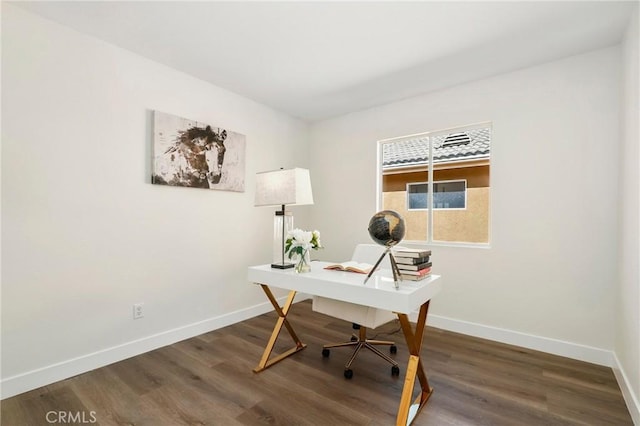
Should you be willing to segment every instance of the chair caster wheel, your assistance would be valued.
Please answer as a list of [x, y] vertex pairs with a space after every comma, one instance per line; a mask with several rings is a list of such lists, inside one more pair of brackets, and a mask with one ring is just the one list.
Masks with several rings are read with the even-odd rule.
[[394, 365], [391, 370], [392, 376], [399, 376], [400, 372], [400, 371], [399, 367]]
[[358, 340], [358, 338], [357, 337], [352, 335], [350, 339], [351, 342], [354, 342]]
[[330, 350], [326, 348], [323, 348], [322, 352], [322, 356], [325, 358], [329, 357], [330, 353]]
[[393, 345], [391, 345], [390, 348], [390, 353], [392, 354], [396, 354], [397, 352], [397, 346]]
[[344, 377], [347, 379], [351, 379], [353, 376], [353, 370], [349, 369], [345, 369], [344, 372]]

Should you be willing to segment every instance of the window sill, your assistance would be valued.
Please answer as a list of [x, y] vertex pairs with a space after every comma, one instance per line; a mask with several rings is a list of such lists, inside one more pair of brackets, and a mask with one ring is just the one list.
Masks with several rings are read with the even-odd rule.
[[430, 242], [415, 240], [403, 240], [399, 245], [403, 246], [407, 246], [409, 248], [419, 248], [442, 247], [455, 247], [462, 248], [485, 249], [491, 249], [491, 243], [482, 243], [460, 242]]

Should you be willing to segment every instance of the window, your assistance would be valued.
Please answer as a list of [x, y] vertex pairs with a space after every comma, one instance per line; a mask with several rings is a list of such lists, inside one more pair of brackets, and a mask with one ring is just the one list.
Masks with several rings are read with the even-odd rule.
[[[433, 189], [434, 187], [433, 202], [434, 209], [464, 209], [466, 206], [466, 180], [456, 180], [452, 181], [446, 181], [434, 182]], [[426, 183], [407, 183], [407, 210], [423, 210], [428, 208], [428, 191], [429, 185]]]
[[428, 183], [407, 183], [407, 206], [408, 210], [424, 210], [428, 208]]
[[420, 242], [473, 243], [485, 244], [489, 241], [491, 124], [485, 123], [442, 131], [438, 131], [380, 141], [380, 180], [379, 209], [395, 210], [405, 218], [407, 231], [404, 240]]

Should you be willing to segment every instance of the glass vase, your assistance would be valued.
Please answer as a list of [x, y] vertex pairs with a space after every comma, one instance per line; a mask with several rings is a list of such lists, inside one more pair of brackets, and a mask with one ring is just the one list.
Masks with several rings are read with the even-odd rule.
[[311, 271], [310, 258], [310, 253], [309, 249], [308, 249], [304, 251], [302, 255], [299, 255], [297, 261], [295, 265], [295, 272], [298, 273], [302, 273], [309, 272]]

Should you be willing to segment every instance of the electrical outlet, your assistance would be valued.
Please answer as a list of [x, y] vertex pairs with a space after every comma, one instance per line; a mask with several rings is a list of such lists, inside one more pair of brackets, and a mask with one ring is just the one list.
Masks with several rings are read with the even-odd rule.
[[139, 319], [144, 317], [144, 313], [143, 306], [144, 308], [144, 303], [137, 303], [133, 305], [133, 319]]

